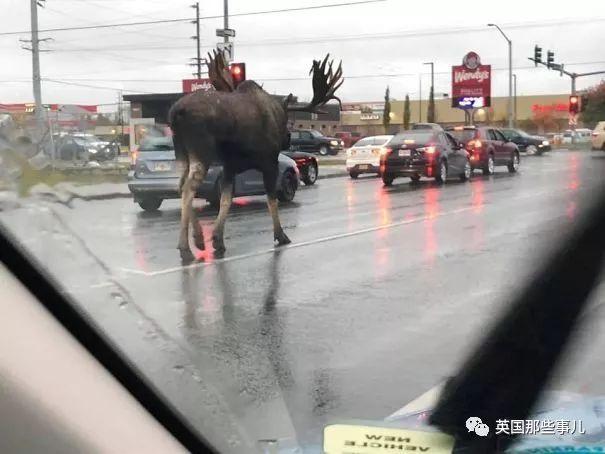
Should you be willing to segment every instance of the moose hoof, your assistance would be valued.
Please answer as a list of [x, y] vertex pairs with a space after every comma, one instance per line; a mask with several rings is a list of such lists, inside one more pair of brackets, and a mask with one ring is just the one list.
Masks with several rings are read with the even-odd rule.
[[193, 262], [195, 258], [195, 257], [189, 248], [183, 248], [179, 247], [180, 256], [183, 264], [187, 264]]
[[195, 246], [200, 250], [204, 252], [205, 248], [204, 238], [201, 236], [194, 235], [194, 238], [193, 238]]
[[212, 242], [215, 253], [215, 255], [218, 254], [222, 254], [226, 251], [225, 247], [224, 242], [222, 238], [215, 237], [213, 236]]
[[282, 231], [279, 232], [279, 233], [275, 235], [275, 239], [278, 243], [279, 246], [289, 244], [291, 243], [291, 241], [286, 234]]

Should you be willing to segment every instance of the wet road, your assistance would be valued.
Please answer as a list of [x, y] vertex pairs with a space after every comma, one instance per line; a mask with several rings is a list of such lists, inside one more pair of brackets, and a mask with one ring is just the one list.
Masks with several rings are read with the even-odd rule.
[[[489, 324], [541, 262], [548, 251], [576, 221], [605, 177], [605, 155], [601, 152], [562, 152], [524, 159], [518, 175], [500, 168], [492, 178], [476, 174], [471, 183], [452, 181], [442, 187], [427, 180], [413, 186], [402, 178], [386, 189], [378, 178], [321, 180], [315, 187], [302, 187], [292, 204], [280, 208], [282, 222], [293, 244], [277, 251], [273, 249], [271, 224], [263, 197], [239, 198], [228, 219], [225, 234], [227, 253], [221, 261], [205, 253], [198, 264], [182, 268], [176, 246], [179, 218], [178, 201], [166, 201], [158, 214], [143, 213], [131, 200], [75, 201], [71, 209], [57, 204], [41, 210], [29, 208], [3, 213], [2, 218], [114, 340], [176, 405], [224, 452], [249, 452], [258, 439], [290, 439], [302, 445], [318, 444], [325, 423], [353, 419], [383, 419], [452, 373]], [[554, 384], [569, 390], [605, 394], [605, 358], [602, 354], [605, 338], [594, 326], [602, 322], [605, 291], [602, 285], [591, 307], [583, 337], [568, 368], [561, 370]], [[201, 217], [206, 239], [210, 240], [213, 211], [204, 207]]]

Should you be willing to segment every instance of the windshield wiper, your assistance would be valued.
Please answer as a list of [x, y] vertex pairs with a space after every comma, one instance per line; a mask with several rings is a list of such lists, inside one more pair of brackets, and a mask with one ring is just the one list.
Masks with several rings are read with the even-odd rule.
[[[586, 305], [593, 287], [597, 284], [605, 254], [605, 189], [596, 202], [553, 256], [528, 284], [495, 325], [456, 375], [448, 381], [429, 421], [445, 432], [455, 435], [461, 452], [498, 452], [504, 449], [514, 440], [510, 437], [498, 436], [493, 433], [498, 419], [517, 420], [526, 419], [571, 339], [579, 316]], [[479, 418], [492, 429], [488, 438], [478, 437], [466, 430], [465, 421], [471, 416]]]

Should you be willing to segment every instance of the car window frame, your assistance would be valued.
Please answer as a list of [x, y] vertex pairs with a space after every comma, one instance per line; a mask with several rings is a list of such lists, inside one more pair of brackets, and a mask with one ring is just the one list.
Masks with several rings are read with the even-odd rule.
[[507, 142], [509, 141], [500, 130], [496, 129], [493, 129], [493, 131], [498, 141]]

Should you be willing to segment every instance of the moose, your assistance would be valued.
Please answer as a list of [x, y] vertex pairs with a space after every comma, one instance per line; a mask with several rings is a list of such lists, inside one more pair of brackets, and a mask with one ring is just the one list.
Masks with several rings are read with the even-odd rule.
[[189, 244], [189, 225], [193, 230], [193, 242], [200, 251], [205, 249], [203, 232], [192, 206], [193, 199], [211, 164], [220, 163], [223, 167], [219, 212], [214, 224], [212, 243], [216, 255], [221, 256], [225, 251], [223, 235], [226, 218], [232, 202], [233, 182], [236, 175], [250, 169], [256, 169], [262, 173], [268, 208], [273, 222], [274, 240], [280, 245], [289, 244], [290, 240], [283, 230], [279, 218], [276, 191], [276, 182], [278, 174], [278, 156], [281, 150], [289, 148], [288, 111], [299, 111], [325, 113], [321, 108], [332, 99], [342, 103], [335, 93], [342, 84], [342, 61], [333, 72], [333, 60], [329, 61], [329, 53], [322, 61], [314, 60], [311, 68], [313, 91], [311, 102], [302, 105], [292, 104], [292, 93], [282, 98], [270, 96], [259, 84], [251, 80], [243, 81], [236, 87], [221, 52], [214, 51], [208, 57], [208, 74], [215, 91], [196, 91], [181, 98], [170, 108], [169, 119], [173, 135], [176, 160], [182, 163], [183, 171], [180, 181], [181, 205], [181, 219], [178, 246], [183, 261], [191, 261], [194, 257]]

